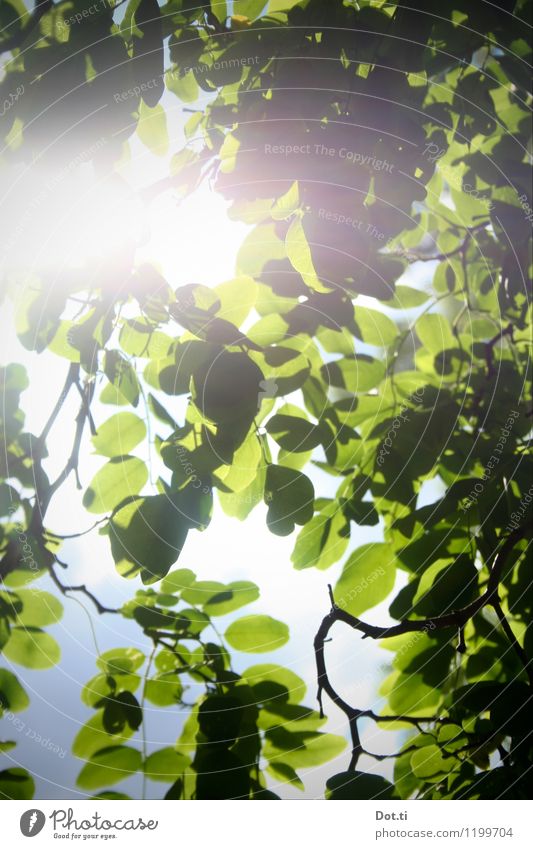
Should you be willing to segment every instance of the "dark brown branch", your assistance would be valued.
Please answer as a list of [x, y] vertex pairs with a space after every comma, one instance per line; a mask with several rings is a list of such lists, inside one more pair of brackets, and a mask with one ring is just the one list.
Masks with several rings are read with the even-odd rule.
[[363, 754], [374, 759], [378, 761], [383, 761], [389, 759], [395, 759], [405, 754], [418, 750], [420, 747], [414, 744], [407, 747], [401, 751], [389, 754], [379, 754], [366, 751], [368, 750], [363, 750]]
[[91, 411], [89, 406], [90, 400], [87, 399], [86, 394], [79, 381], [80, 380], [76, 380], [75, 384], [81, 398], [82, 404], [85, 408], [85, 412], [86, 416], [92, 436], [95, 436], [97, 433]]
[[368, 624], [340, 608], [335, 603], [332, 610], [325, 619], [329, 623], [328, 632], [334, 622], [341, 621], [362, 633], [364, 637], [375, 639], [384, 639], [399, 636], [411, 632], [424, 632], [447, 629], [454, 629], [459, 630], [485, 606], [493, 603], [494, 599], [508, 555], [518, 540], [524, 537], [525, 531], [522, 527], [513, 531], [505, 540], [494, 560], [485, 592], [468, 605], [455, 611], [438, 616], [415, 620], [403, 620], [397, 625], [382, 627]]
[[69, 458], [64, 468], [55, 481], [50, 485], [42, 512], [44, 513], [52, 497], [73, 470], [74, 474], [75, 472], [78, 489], [82, 489], [78, 474], [78, 469], [79, 455], [85, 422], [88, 418], [90, 405], [94, 392], [94, 382], [86, 383], [85, 389], [83, 390], [84, 396], [76, 420], [76, 427], [74, 440], [72, 450]]
[[368, 624], [338, 607], [334, 598], [332, 588], [328, 585], [329, 595], [332, 607], [330, 611], [324, 618], [315, 637], [314, 644], [318, 687], [317, 698], [320, 708], [320, 715], [324, 716], [322, 694], [326, 693], [337, 707], [342, 710], [348, 719], [352, 741], [352, 756], [349, 769], [354, 770], [362, 751], [357, 723], [360, 718], [371, 718], [377, 722], [405, 721], [418, 727], [421, 722], [443, 722], [450, 721], [436, 717], [380, 716], [369, 710], [362, 710], [347, 703], [336, 691], [329, 680], [325, 659], [324, 647], [331, 629], [336, 622], [343, 622], [363, 634], [363, 638], [382, 639], [398, 636], [411, 632], [425, 632], [452, 628], [462, 633], [465, 624], [487, 605], [498, 603], [497, 595], [499, 583], [509, 554], [518, 540], [524, 538], [526, 531], [522, 528], [518, 528], [507, 537], [496, 555], [490, 572], [485, 592], [464, 608], [440, 616], [417, 620], [403, 620], [398, 625], [383, 627]]
[[531, 532], [531, 528], [518, 527], [507, 536], [500, 550], [496, 556], [490, 573], [486, 591], [487, 603], [491, 603], [495, 595], [497, 596], [498, 588], [508, 556], [515, 545], [519, 540], [524, 538]]
[[50, 531], [45, 531], [45, 535], [52, 540], [63, 540], [80, 538], [90, 533], [102, 524], [107, 523], [111, 516], [105, 516], [100, 519], [95, 521], [89, 528], [83, 531], [71, 534], [61, 534]]
[[160, 637], [155, 635], [151, 635], [154, 644], [159, 645], [169, 650], [180, 662], [182, 664], [181, 671], [185, 671], [192, 672], [200, 677], [205, 682], [214, 685], [217, 681], [210, 678], [198, 669], [193, 669], [192, 667], [188, 667], [184, 658], [180, 653], [173, 645], [168, 643]]
[[322, 697], [323, 690], [330, 698], [344, 713], [348, 719], [352, 742], [352, 754], [349, 769], [354, 771], [362, 751], [357, 722], [360, 716], [360, 711], [343, 700], [330, 683], [325, 662], [324, 645], [333, 622], [329, 621], [335, 610], [331, 586], [329, 586], [330, 599], [332, 600], [332, 611], [323, 621], [315, 637], [314, 644], [318, 687], [317, 698], [320, 708], [320, 716], [324, 717]]
[[483, 222], [473, 227], [461, 228], [467, 230], [467, 235], [461, 244], [450, 252], [430, 255], [408, 250], [402, 250], [392, 251], [389, 255], [395, 257], [400, 257], [408, 260], [414, 262], [418, 261], [423, 262], [428, 262], [437, 261], [442, 262], [460, 254], [464, 253], [471, 239], [475, 232], [486, 228], [488, 222]]
[[451, 724], [453, 721], [446, 717], [433, 716], [428, 716], [414, 717], [406, 715], [380, 715], [371, 710], [363, 710], [359, 712], [361, 718], [369, 718], [377, 723], [382, 722], [404, 722], [414, 725], [421, 730], [420, 726], [423, 724]]
[[107, 607], [101, 603], [85, 585], [67, 586], [61, 583], [54, 570], [51, 566], [49, 572], [51, 578], [62, 594], [66, 596], [71, 592], [78, 592], [82, 593], [92, 601], [96, 608], [99, 614], [107, 613], [111, 613], [115, 614], [121, 612], [117, 609]]
[[[481, 751], [480, 750], [485, 746], [496, 738], [497, 735], [492, 731], [487, 734], [474, 736], [466, 735], [469, 739], [469, 742], [452, 752], [443, 752], [443, 757], [456, 757], [457, 755]], [[365, 750], [362, 752], [366, 755], [378, 761], [383, 761], [389, 759], [395, 759], [407, 753], [418, 750], [421, 746], [412, 744], [398, 752], [389, 754], [380, 754], [369, 752]]]
[[502, 329], [491, 339], [485, 344], [485, 356], [487, 367], [487, 377], [493, 376], [495, 372], [494, 365], [494, 346], [506, 336], [510, 336], [512, 342], [513, 338], [513, 325], [510, 324]]
[[73, 362], [69, 367], [65, 383], [58, 399], [39, 437], [39, 443], [44, 444], [53, 425], [65, 401], [71, 387], [75, 384], [79, 384], [79, 364]]
[[531, 686], [533, 687], [533, 670], [532, 665], [527, 656], [524, 650], [520, 645], [504, 613], [499, 600], [494, 600], [492, 604], [501, 626], [509, 641], [514, 651], [524, 668], [529, 680]]

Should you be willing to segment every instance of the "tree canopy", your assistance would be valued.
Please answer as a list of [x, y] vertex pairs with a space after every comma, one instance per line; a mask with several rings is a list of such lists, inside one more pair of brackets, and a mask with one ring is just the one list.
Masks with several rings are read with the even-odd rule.
[[[0, 5], [2, 184], [4, 206], [2, 284], [22, 347], [62, 366], [66, 381], [41, 434], [25, 430], [25, 411], [36, 401], [23, 364], [8, 361], [1, 370], [0, 603], [0, 710], [12, 715], [28, 707], [24, 669], [47, 669], [60, 662], [60, 646], [48, 629], [62, 617], [62, 596], [84, 597], [97, 615], [136, 622], [145, 651], [122, 645], [95, 658], [95, 673], [80, 698], [94, 713], [72, 742], [72, 754], [83, 761], [77, 787], [99, 799], [126, 798], [116, 785], [135, 772], [161, 784], [165, 799], [278, 798], [283, 782], [304, 788], [299, 770], [325, 764], [345, 750], [345, 769], [326, 780], [325, 798], [526, 799], [531, 796], [533, 655], [531, 529], [531, 187], [530, 2], [334, 0], [237, 0], [233, 2], [42, 0], [27, 10], [22, 0], [7, 0]], [[179, 564], [192, 531], [208, 534], [214, 500], [234, 522], [234, 540], [252, 510], [264, 510], [266, 535], [293, 536], [292, 569], [336, 570], [314, 638], [317, 680], [304, 682], [293, 670], [253, 657], [247, 670], [236, 672], [230, 650], [259, 655], [285, 646], [288, 626], [267, 614], [246, 613], [261, 592], [251, 564], [249, 581], [222, 583], [214, 562], [210, 582]], [[139, 259], [135, 212], [166, 191], [183, 200], [207, 181], [249, 231], [238, 253], [234, 278], [211, 288], [197, 281], [172, 289], [157, 264]], [[71, 586], [62, 556], [63, 539], [46, 516], [73, 475], [94, 531], [108, 537], [110, 563], [136, 591], [118, 610], [88, 586]], [[382, 707], [348, 703], [329, 678], [327, 642], [335, 626], [351, 628], [354, 640], [377, 640], [391, 655], [391, 671], [381, 685]], [[73, 267], [50, 264], [76, 210], [76, 174], [86, 166], [109, 191], [112, 233], [96, 232], [96, 251]], [[362, 721], [402, 734], [400, 748], [390, 750], [391, 779], [360, 770]], [[121, 172], [134, 136], [155, 156], [173, 150], [169, 175], [133, 190]], [[27, 800], [35, 791], [31, 764], [19, 764], [12, 739], [1, 742], [0, 797]], [[142, 730], [146, 702], [167, 712], [188, 706], [188, 718], [165, 747], [147, 753]], [[62, 470], [52, 474], [47, 447], [56, 428], [70, 435]], [[332, 702], [345, 714], [347, 739], [321, 730]], [[80, 451], [99, 454], [102, 466], [90, 482], [77, 479]], [[382, 541], [356, 545], [360, 526], [380, 526]], [[370, 624], [366, 611], [387, 601], [390, 617], [384, 624]], [[208, 211], [197, 252], [212, 250]], [[183, 116], [183, 140], [168, 128], [175, 109]], [[65, 418], [65, 400], [79, 395], [76, 421]], [[222, 635], [216, 617], [236, 613]], [[58, 218], [44, 214], [54, 200]], [[51, 578], [54, 593], [38, 587]]]

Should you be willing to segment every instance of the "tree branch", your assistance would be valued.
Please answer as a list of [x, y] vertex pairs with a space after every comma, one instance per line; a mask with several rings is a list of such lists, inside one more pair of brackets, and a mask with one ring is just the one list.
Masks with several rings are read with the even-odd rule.
[[73, 446], [70, 456], [63, 470], [55, 481], [50, 485], [45, 502], [45, 507], [40, 510], [43, 514], [51, 499], [57, 490], [64, 482], [71, 472], [74, 471], [76, 475], [77, 487], [81, 490], [81, 484], [78, 474], [78, 466], [81, 443], [85, 422], [90, 416], [89, 408], [94, 392], [94, 382], [86, 383], [83, 393], [80, 409], [76, 418], [76, 428]]
[[75, 384], [79, 385], [79, 373], [80, 367], [78, 363], [71, 363], [67, 375], [62, 391], [38, 439], [41, 444], [44, 444], [69, 392], [70, 388]]
[[177, 671], [182, 672], [191, 672], [197, 675], [205, 682], [213, 685], [216, 684], [216, 679], [212, 679], [200, 670], [193, 667], [187, 664], [182, 654], [171, 644], [167, 642], [159, 636], [152, 634], [150, 634], [154, 644], [159, 645], [169, 650], [180, 662], [181, 666], [177, 668]]
[[487, 379], [495, 374], [494, 363], [494, 348], [497, 343], [502, 340], [505, 336], [509, 336], [513, 342], [513, 325], [510, 324], [503, 328], [491, 339], [485, 343], [485, 356], [487, 367]]
[[486, 221], [472, 227], [460, 228], [467, 230], [467, 234], [465, 238], [458, 247], [449, 252], [430, 255], [408, 250], [398, 250], [390, 252], [389, 256], [403, 258], [413, 262], [421, 261], [419, 262], [445, 261], [464, 252], [469, 242], [476, 231], [486, 229], [488, 222]]
[[352, 753], [349, 770], [355, 770], [362, 751], [357, 722], [360, 716], [360, 711], [343, 700], [330, 683], [325, 662], [324, 649], [324, 644], [330, 629], [335, 620], [333, 620], [334, 610], [325, 617], [315, 637], [314, 644], [318, 686], [317, 698], [320, 708], [320, 717], [324, 716], [322, 697], [322, 691], [326, 692], [330, 698], [344, 713], [348, 719], [352, 741]]
[[83, 531], [71, 534], [61, 534], [46, 530], [45, 535], [52, 540], [60, 540], [75, 539], [89, 534], [99, 526], [109, 521], [110, 517], [106, 515], [100, 519], [96, 520], [89, 528]]
[[120, 612], [119, 609], [110, 608], [102, 604], [95, 596], [85, 585], [67, 586], [63, 585], [52, 567], [50, 565], [49, 570], [50, 577], [63, 595], [67, 596], [68, 592], [81, 592], [93, 602], [99, 614], [107, 613], [111, 613], [115, 614]]
[[331, 608], [330, 612], [324, 617], [314, 640], [314, 645], [318, 685], [317, 698], [320, 708], [320, 715], [324, 717], [322, 694], [326, 693], [337, 707], [342, 710], [348, 719], [352, 741], [352, 754], [349, 769], [355, 770], [359, 756], [364, 753], [361, 744], [357, 723], [360, 718], [370, 718], [377, 722], [408, 722], [418, 727], [421, 722], [436, 722], [443, 723], [451, 721], [437, 717], [380, 716], [371, 711], [354, 707], [346, 702], [337, 692], [330, 682], [325, 661], [324, 645], [335, 622], [343, 622], [363, 634], [363, 638], [382, 639], [398, 636], [411, 632], [425, 632], [452, 628], [462, 633], [465, 625], [472, 618], [485, 606], [499, 604], [497, 597], [499, 583], [509, 554], [518, 540], [523, 538], [526, 532], [524, 528], [519, 528], [510, 533], [496, 554], [489, 576], [485, 592], [464, 608], [439, 616], [418, 620], [403, 620], [397, 625], [385, 627], [370, 625], [338, 607], [335, 602], [332, 587], [328, 585]]
[[371, 710], [364, 710], [360, 712], [360, 718], [369, 718], [377, 723], [382, 722], [403, 722], [415, 725], [420, 731], [420, 725], [425, 723], [432, 724], [436, 723], [443, 724], [452, 724], [452, 720], [446, 717], [441, 717], [433, 715], [429, 716], [414, 717], [406, 715], [380, 715]]
[[85, 413], [89, 426], [92, 436], [96, 436], [97, 432], [89, 405], [91, 400], [86, 397], [86, 393], [82, 387], [78, 379], [75, 381], [75, 385], [79, 393], [81, 398], [82, 404], [85, 408]]
[[492, 604], [501, 626], [507, 637], [515, 653], [518, 657], [523, 665], [531, 686], [533, 687], [533, 670], [532, 665], [527, 656], [524, 650], [520, 645], [504, 613], [499, 600], [494, 600]]
[[364, 638], [381, 639], [391, 638], [412, 632], [423, 632], [447, 629], [459, 630], [485, 606], [493, 603], [508, 555], [518, 540], [524, 537], [525, 529], [520, 527], [511, 532], [496, 555], [489, 576], [485, 592], [467, 606], [438, 616], [415, 620], [403, 620], [397, 625], [382, 627], [368, 624], [342, 609], [338, 607], [332, 599], [333, 608], [323, 622], [328, 622], [328, 632], [335, 621], [341, 621], [362, 633]]

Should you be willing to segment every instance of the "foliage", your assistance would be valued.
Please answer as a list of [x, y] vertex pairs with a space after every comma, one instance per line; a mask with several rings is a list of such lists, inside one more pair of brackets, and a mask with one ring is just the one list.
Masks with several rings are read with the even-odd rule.
[[[43, 670], [59, 661], [60, 647], [46, 629], [62, 615], [60, 601], [27, 585], [48, 573], [60, 593], [86, 592], [100, 613], [136, 621], [147, 649], [119, 648], [97, 658], [97, 674], [83, 689], [82, 700], [96, 712], [74, 740], [73, 754], [85, 761], [77, 784], [100, 798], [123, 798], [107, 789], [134, 772], [167, 784], [166, 798], [273, 798], [264, 773], [302, 788], [298, 769], [325, 763], [342, 751], [344, 740], [321, 731], [324, 694], [345, 712], [352, 740], [351, 760], [327, 782], [326, 798], [526, 798], [530, 797], [532, 668], [530, 524], [530, 216], [528, 48], [524, 35], [530, 0], [497, 6], [466, 0], [443, 0], [436, 17], [429, 2], [237, 2], [229, 19], [182, 0], [102, 5], [84, 17], [84, 0], [41, 3], [31, 15], [13, 0], [2, 4], [2, 50], [7, 54], [0, 121], [4, 165], [32, 168], [32, 196], [50, 190], [40, 172], [55, 167], [62, 181], [82, 154], [127, 197], [118, 164], [134, 132], [157, 155], [169, 146], [162, 91], [197, 106], [185, 125], [186, 145], [173, 156], [170, 179], [145, 191], [147, 198], [167, 187], [183, 197], [208, 178], [230, 205], [230, 217], [253, 226], [238, 255], [235, 279], [214, 288], [191, 284], [174, 291], [154, 266], [136, 261], [134, 238], [115, 257], [112, 273], [90, 259], [58, 282], [34, 271], [4, 270], [5, 289], [15, 304], [18, 339], [29, 351], [66, 360], [66, 385], [41, 435], [26, 432], [21, 397], [32, 403], [24, 367], [13, 362], [2, 369], [1, 536], [0, 646], [8, 662]], [[256, 584], [200, 582], [187, 570], [171, 571], [193, 530], [207, 533], [215, 497], [229, 516], [243, 521], [262, 502], [270, 533], [294, 536], [293, 566], [326, 570], [343, 559], [360, 526], [382, 524], [383, 543], [351, 548], [315, 641], [321, 712], [301, 705], [305, 685], [292, 671], [266, 663], [235, 673], [228, 648], [259, 653], [284, 645], [289, 629], [266, 614], [235, 618], [221, 638], [211, 621], [258, 598]], [[142, 586], [120, 610], [111, 610], [84, 587], [69, 588], [58, 575], [62, 541], [46, 523], [47, 510], [89, 439], [103, 466], [82, 494], [86, 511], [97, 516], [120, 576], [141, 579]], [[381, 714], [345, 702], [329, 682], [324, 641], [339, 621], [392, 651], [392, 674], [383, 682]], [[360, 719], [407, 733], [394, 759], [394, 784], [358, 769]], [[67, 394], [82, 396], [65, 470], [55, 480], [46, 473], [47, 441]], [[145, 703], [188, 715], [176, 743], [148, 754], [142, 746]], [[6, 798], [32, 798], [33, 780], [27, 771], [7, 766], [0, 775], [0, 793]], [[0, 707], [16, 713], [29, 699], [16, 674], [0, 669]], [[377, 627], [357, 618], [388, 597], [394, 626]], [[90, 409], [96, 401], [118, 408], [96, 426]], [[339, 484], [334, 497], [321, 495], [322, 470]], [[138, 453], [149, 440], [156, 455], [151, 471]], [[183, 416], [176, 422], [174, 399], [181, 397]], [[428, 483], [441, 495], [427, 504]], [[22, 180], [16, 198], [28, 206]], [[8, 247], [18, 235], [6, 225]]]

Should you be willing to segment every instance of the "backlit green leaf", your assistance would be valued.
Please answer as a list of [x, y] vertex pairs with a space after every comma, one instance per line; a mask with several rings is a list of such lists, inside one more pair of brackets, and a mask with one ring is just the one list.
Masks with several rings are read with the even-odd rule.
[[285, 624], [267, 615], [250, 615], [234, 621], [226, 630], [225, 636], [229, 644], [234, 648], [240, 651], [255, 653], [261, 653], [273, 651], [284, 645], [289, 640], [289, 629]]

